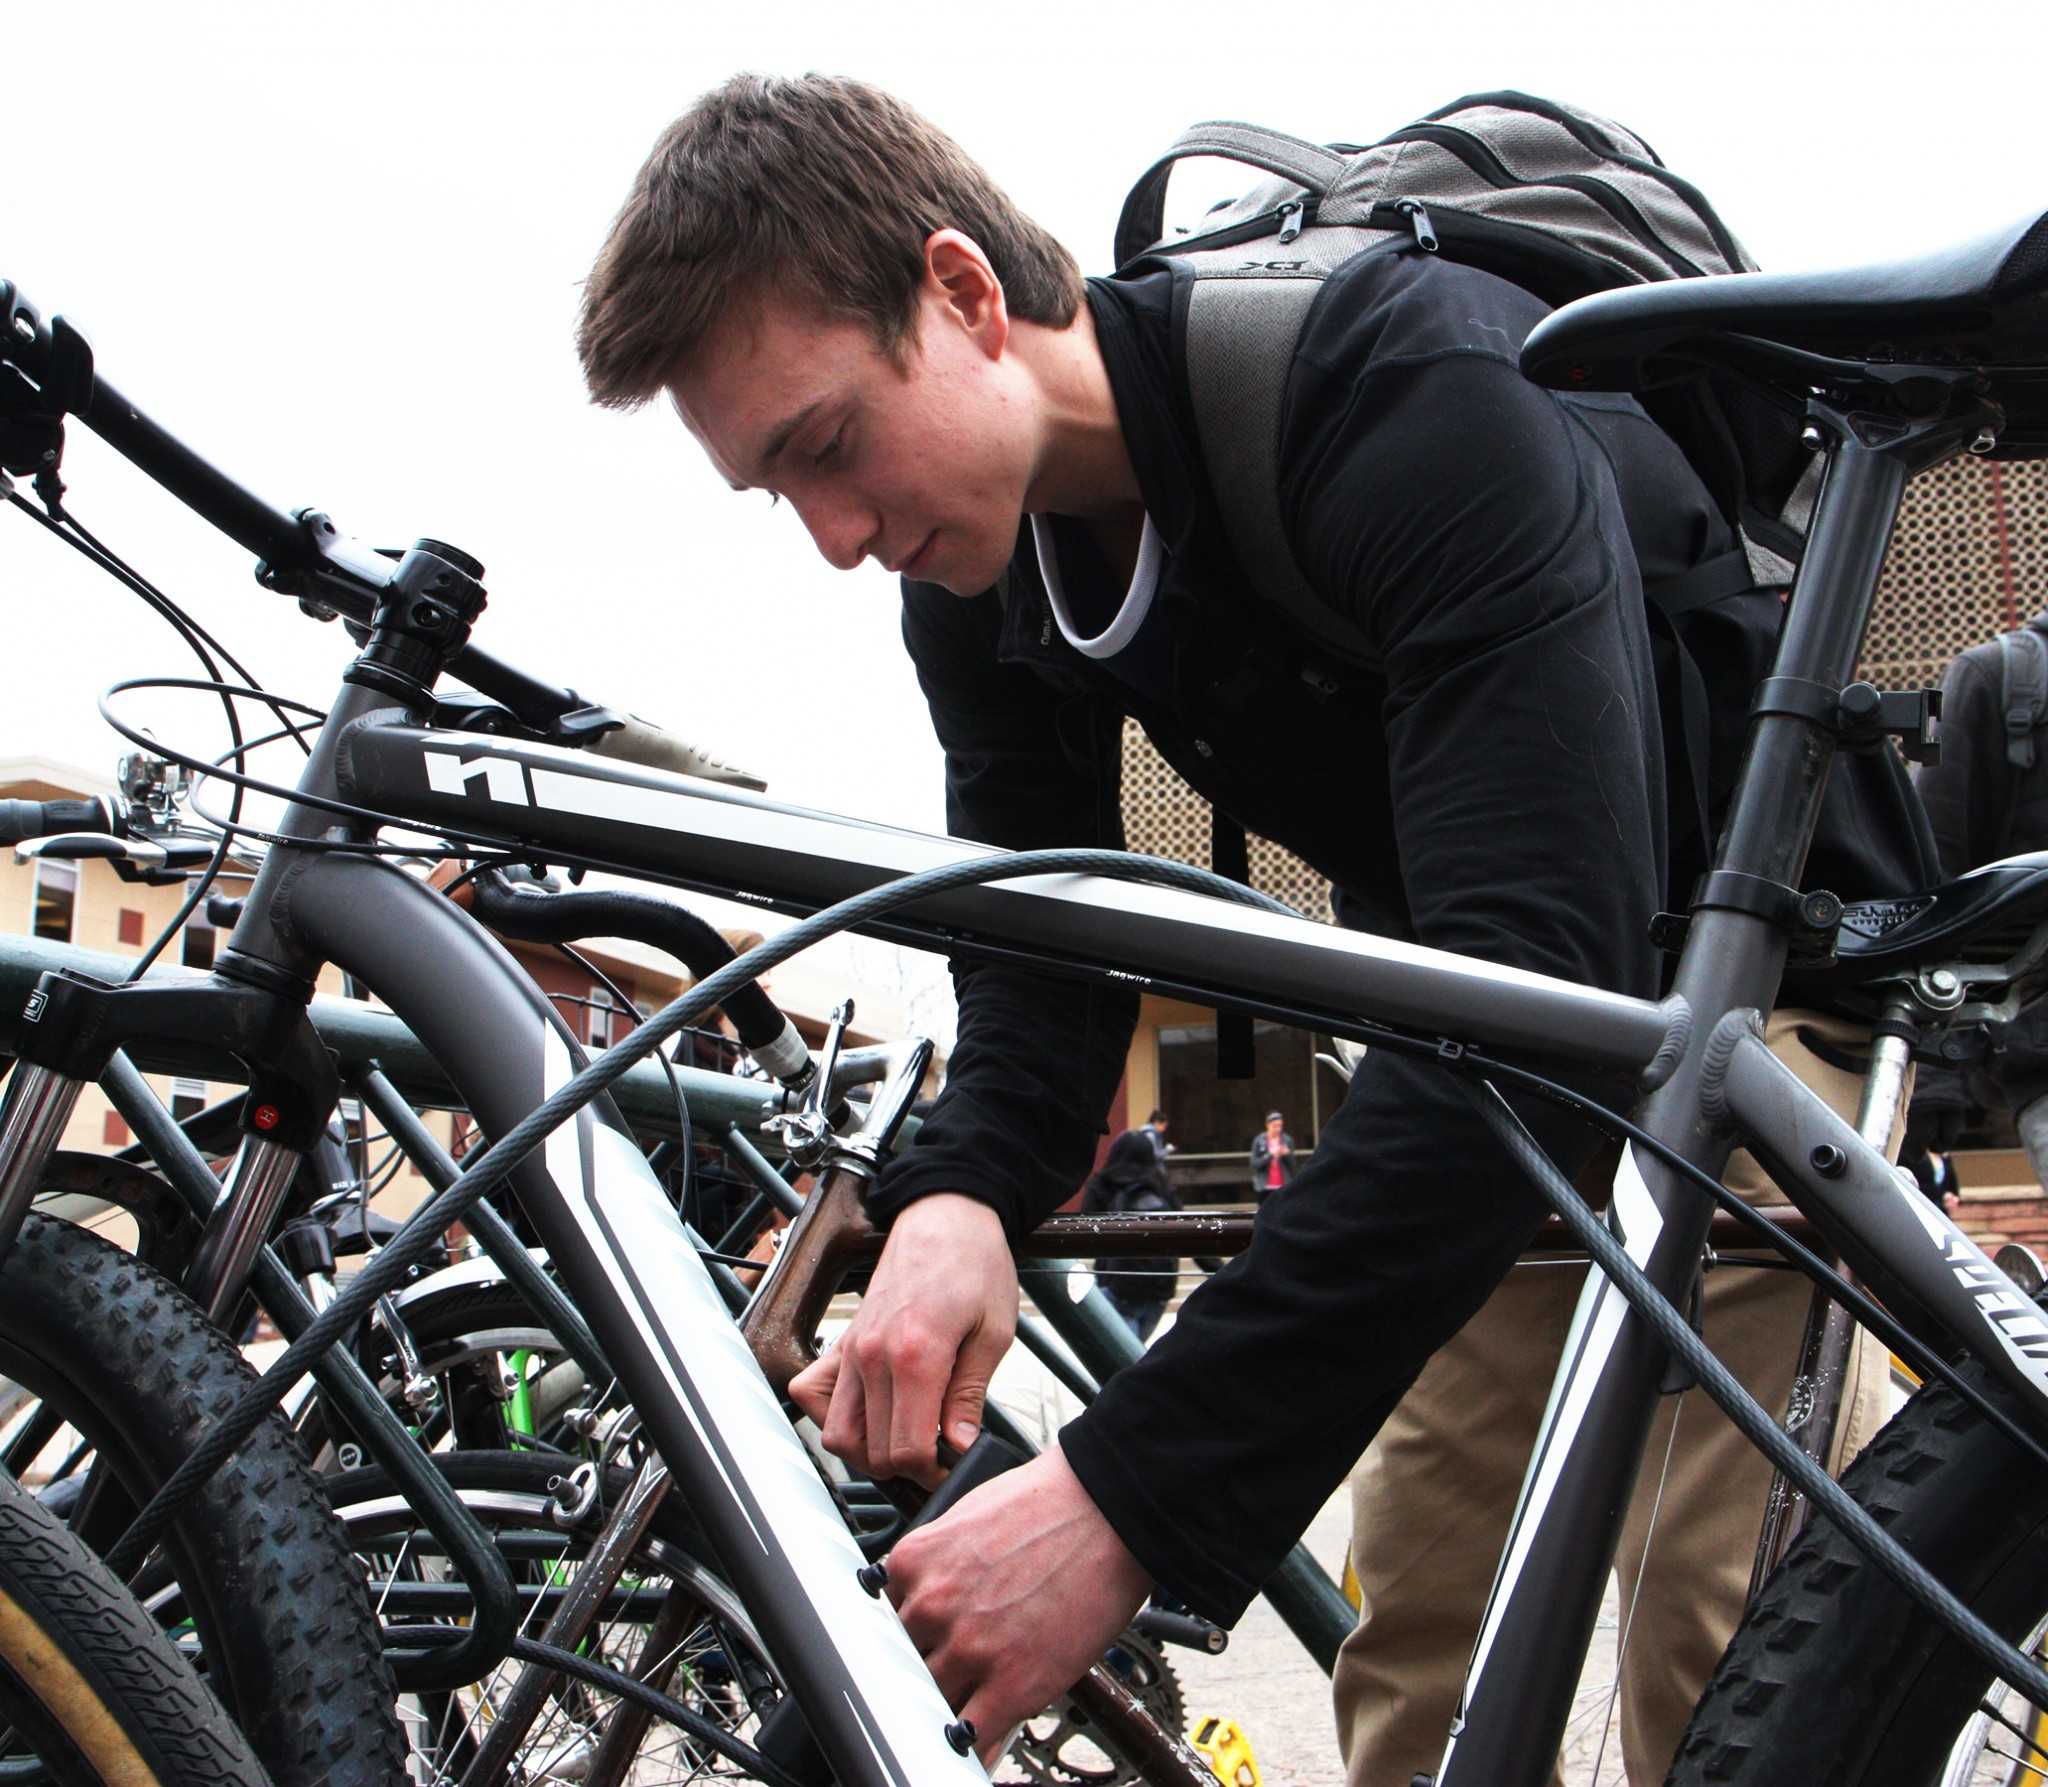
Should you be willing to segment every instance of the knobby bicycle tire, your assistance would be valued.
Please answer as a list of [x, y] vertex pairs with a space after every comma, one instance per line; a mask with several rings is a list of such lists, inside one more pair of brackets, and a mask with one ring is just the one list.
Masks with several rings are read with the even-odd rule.
[[[1781, 1787], [1927, 1787], [1957, 1777], [1948, 1774], [1951, 1749], [1990, 1686], [1989, 1672], [1827, 1522], [1816, 1519], [1796, 1542], [1748, 1612], [1709, 1683], [1668, 1776], [1669, 1787]], [[1843, 1485], [1890, 1533], [1990, 1624], [2016, 1642], [2036, 1631], [2048, 1609], [2048, 1484], [1946, 1386], [1935, 1382], [1920, 1390], [1844, 1474]], [[2018, 1416], [2017, 1405], [1973, 1364], [1964, 1370], [1994, 1400]], [[2017, 1752], [2020, 1740], [1994, 1726], [1992, 1737]]]
[[[158, 1617], [190, 1616], [208, 1679], [278, 1787], [384, 1787], [404, 1777], [394, 1691], [359, 1570], [318, 1484], [281, 1419], [274, 1416], [207, 1483], [174, 1523], [164, 1546], [176, 1585], [175, 1609]], [[254, 1380], [240, 1354], [172, 1284], [100, 1237], [66, 1223], [31, 1214], [0, 1270], [0, 1374], [24, 1384], [82, 1434], [128, 1507], [139, 1506]], [[88, 1528], [80, 1537], [109, 1542], [117, 1533]]]
[[5, 1476], [0, 1476], [0, 1719], [9, 1729], [0, 1751], [12, 1764], [34, 1758], [43, 1777], [62, 1787], [266, 1787], [267, 1776], [217, 1700], [126, 1588], [46, 1509]]

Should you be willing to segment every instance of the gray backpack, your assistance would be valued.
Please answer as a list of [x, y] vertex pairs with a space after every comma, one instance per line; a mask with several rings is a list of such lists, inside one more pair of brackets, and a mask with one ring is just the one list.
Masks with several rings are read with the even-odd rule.
[[2006, 761], [2018, 769], [2032, 768], [2036, 759], [2035, 733], [2048, 709], [2048, 611], [2034, 617], [2026, 626], [2000, 634], [2001, 689]]
[[[1363, 637], [1318, 600], [1295, 563], [1278, 510], [1277, 434], [1286, 378], [1300, 330], [1324, 278], [1362, 252], [1433, 252], [1506, 278], [1552, 305], [1622, 284], [1754, 270], [1754, 264], [1694, 186], [1670, 173], [1642, 139], [1604, 119], [1516, 92], [1468, 96], [1369, 146], [1321, 146], [1241, 123], [1196, 124], [1142, 176], [1126, 200], [1115, 236], [1118, 267], [1161, 256], [1195, 268], [1186, 335], [1186, 367], [1206, 466], [1240, 563], [1259, 567], [1259, 587], [1313, 639], [1351, 659], [1371, 659]], [[1799, 423], [1735, 381], [1705, 377], [1643, 398], [1652, 416], [1673, 436], [1744, 540], [1744, 547], [1646, 594], [1666, 619], [1762, 584], [1787, 581], [1800, 551], [1813, 457], [1799, 442]], [[1190, 156], [1221, 156], [1273, 176], [1211, 212], [1195, 233], [1161, 236], [1165, 194], [1174, 163]]]

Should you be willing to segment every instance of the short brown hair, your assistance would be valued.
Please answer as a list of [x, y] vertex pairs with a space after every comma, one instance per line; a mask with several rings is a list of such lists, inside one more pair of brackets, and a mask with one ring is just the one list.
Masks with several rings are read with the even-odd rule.
[[812, 75], [797, 79], [738, 75], [704, 96], [665, 131], [637, 177], [586, 283], [577, 349], [595, 402], [628, 409], [655, 395], [731, 304], [771, 278], [833, 313], [865, 321], [884, 350], [899, 355], [912, 330], [926, 240], [938, 228], [958, 228], [979, 243], [1003, 284], [1009, 313], [1022, 320], [1064, 328], [1076, 315], [1082, 290], [1078, 268], [1057, 239], [1022, 215], [981, 169], [944, 134], [894, 98], [856, 80]]

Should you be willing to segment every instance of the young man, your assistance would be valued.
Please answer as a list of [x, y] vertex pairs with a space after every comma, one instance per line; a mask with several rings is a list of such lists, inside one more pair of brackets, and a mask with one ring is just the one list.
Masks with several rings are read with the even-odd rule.
[[[1514, 354], [1543, 306], [1510, 284], [1416, 251], [1368, 254], [1324, 285], [1300, 339], [1279, 417], [1280, 507], [1298, 560], [1322, 598], [1373, 642], [1373, 662], [1333, 667], [1309, 654], [1230, 550], [1196, 446], [1176, 328], [1185, 282], [1144, 263], [1084, 286], [1070, 258], [945, 137], [888, 97], [849, 81], [738, 78], [698, 102], [659, 142], [616, 222], [588, 286], [579, 346], [595, 400], [627, 407], [666, 393], [723, 477], [786, 501], [836, 567], [872, 560], [903, 574], [903, 631], [946, 754], [948, 830], [1005, 847], [1119, 844], [1119, 736], [1128, 713], [1198, 792], [1329, 875], [1341, 918], [1399, 937], [1648, 997], [1660, 986], [1647, 924], [1666, 898], [1664, 745], [1641, 587], [1728, 549], [1733, 537], [1676, 449], [1631, 403], [1547, 394], [1520, 379]], [[1189, 1301], [1174, 1328], [1042, 1456], [896, 1547], [888, 1590], [950, 1699], [991, 1743], [1070, 1683], [1158, 1583], [1203, 1614], [1232, 1623], [1436, 1349], [1477, 1309], [1530, 1235], [1539, 1206], [1444, 1075], [1389, 1050], [1371, 1051], [1288, 1194], [1263, 1211], [1253, 1247]], [[946, 1091], [870, 1202], [891, 1240], [843, 1343], [795, 1386], [831, 1448], [871, 1474], [935, 1478], [935, 1436], [967, 1445], [1018, 1309], [1009, 1246], [1080, 1183], [1123, 1065], [1134, 999], [969, 963], [956, 969], [960, 1031]], [[1569, 1172], [1588, 1161], [1594, 1138], [1552, 1106], [1528, 1101], [1521, 1114]], [[1759, 664], [1778, 605], [1733, 631], [1739, 663]], [[1872, 892], [1885, 877], [1862, 862], [1833, 882]], [[1586, 1091], [1626, 1105], [1628, 1086], [1587, 1082]]]

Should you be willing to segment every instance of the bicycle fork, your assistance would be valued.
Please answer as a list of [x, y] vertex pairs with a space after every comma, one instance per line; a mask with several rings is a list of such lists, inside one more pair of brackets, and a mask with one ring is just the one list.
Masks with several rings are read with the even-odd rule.
[[[17, 1061], [0, 1096], [0, 1262], [9, 1254], [83, 1089], [83, 1082], [23, 1059]], [[39, 1008], [36, 993], [31, 995], [28, 1014], [31, 1021]]]

